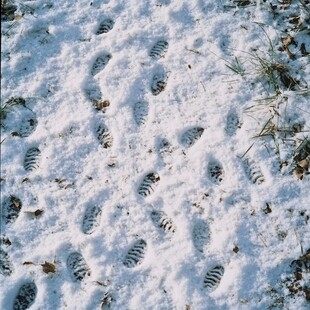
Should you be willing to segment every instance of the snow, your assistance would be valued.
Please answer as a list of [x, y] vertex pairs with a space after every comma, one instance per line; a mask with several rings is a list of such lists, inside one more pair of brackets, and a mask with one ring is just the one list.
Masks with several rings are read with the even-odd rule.
[[[296, 280], [294, 262], [310, 248], [309, 211], [309, 175], [305, 168], [303, 179], [299, 181], [293, 173], [296, 166], [295, 151], [308, 134], [310, 124], [309, 69], [307, 56], [302, 55], [302, 43], [308, 53], [310, 49], [308, 13], [299, 1], [282, 8], [278, 1], [250, 1], [253, 5], [237, 6], [238, 1], [171, 1], [167, 0], [135, 1], [114, 0], [76, 1], [15, 0], [15, 20], [2, 20], [2, 63], [1, 108], [12, 98], [25, 98], [25, 106], [19, 104], [6, 108], [1, 130], [1, 247], [9, 256], [14, 268], [9, 276], [0, 274], [0, 309], [11, 309], [22, 284], [33, 281], [39, 289], [30, 309], [145, 309], [309, 309], [310, 268], [302, 265], [302, 279]], [[258, 57], [285, 64], [293, 78], [300, 82], [291, 89], [279, 80], [280, 71], [276, 71], [279, 93], [269, 84], [260, 67]], [[80, 252], [91, 271], [82, 281], [74, 281], [67, 265], [67, 257], [74, 252]], [[86, 209], [94, 206], [103, 207], [93, 234], [84, 234], [82, 225]], [[210, 236], [200, 252], [193, 243], [194, 226], [202, 221], [209, 225]], [[140, 252], [136, 266], [129, 268], [122, 262], [139, 238], [147, 243], [144, 253]], [[5, 205], [12, 195], [23, 202], [18, 217], [11, 223], [6, 223]], [[209, 291], [203, 284], [207, 272], [216, 266], [224, 266], [224, 273], [218, 285]], [[176, 227], [175, 233], [166, 231], [151, 219], [152, 210], [163, 211]], [[37, 169], [29, 172], [24, 169], [25, 153], [33, 146], [41, 151]], [[289, 132], [276, 131], [274, 137], [279, 144], [280, 154], [271, 136], [256, 137], [270, 118], [279, 129], [286, 128]], [[163, 57], [154, 60], [148, 53], [159, 40], [167, 41], [169, 46]], [[148, 102], [149, 108], [143, 123], [137, 124], [134, 113], [136, 102]], [[288, 33], [297, 41], [296, 45], [289, 45], [289, 50], [297, 56], [291, 60], [286, 51], [279, 51], [281, 40]], [[183, 143], [183, 134], [193, 128], [204, 128], [201, 136], [188, 135], [194, 141], [190, 146]], [[154, 76], [159, 74], [167, 84], [155, 95], [151, 90]], [[109, 54], [113, 57], [93, 75], [93, 66], [99, 56]], [[100, 23], [108, 18], [115, 22], [108, 33], [96, 34]], [[302, 26], [297, 31], [287, 19], [298, 12]], [[106, 128], [103, 137], [112, 143], [111, 147], [99, 144], [98, 127]], [[229, 69], [237, 58], [245, 72], [242, 76]], [[219, 165], [222, 182], [210, 175], [210, 166]], [[58, 271], [45, 273], [41, 265], [46, 261], [55, 265]], [[95, 110], [94, 103], [110, 101], [104, 111]], [[170, 143], [168, 150], [160, 152], [159, 147], [163, 138]], [[159, 181], [144, 180], [149, 173], [159, 175]], [[138, 190], [145, 181], [147, 196], [139, 195]], [[105, 293], [111, 293], [112, 301], [103, 306]], [[281, 18], [271, 10], [270, 3], [276, 6]], [[229, 124], [227, 117], [232, 114], [238, 118]], [[299, 123], [302, 129], [293, 132], [291, 127]], [[36, 126], [26, 125], [30, 118], [37, 122]], [[258, 174], [264, 179], [260, 185], [255, 181]], [[292, 285], [303, 287], [297, 292], [292, 292]], [[43, 210], [42, 214], [34, 215], [35, 210]], [[271, 41], [275, 51], [270, 53]]]

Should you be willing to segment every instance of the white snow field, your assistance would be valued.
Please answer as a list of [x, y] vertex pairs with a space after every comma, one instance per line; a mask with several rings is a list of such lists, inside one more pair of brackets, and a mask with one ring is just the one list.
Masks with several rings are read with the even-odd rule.
[[0, 306], [1, 310], [20, 309], [130, 309], [134, 310], [273, 309], [310, 309], [310, 191], [309, 180], [310, 140], [309, 52], [310, 48], [309, 1], [209, 0], [99, 0], [89, 1], [2, 0], [1, 97], [1, 239], [0, 262]]

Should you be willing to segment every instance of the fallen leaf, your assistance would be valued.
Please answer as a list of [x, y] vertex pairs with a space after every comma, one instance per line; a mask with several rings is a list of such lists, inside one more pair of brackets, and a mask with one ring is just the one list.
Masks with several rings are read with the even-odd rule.
[[281, 39], [284, 47], [288, 47], [290, 44], [294, 44], [295, 46], [297, 45], [295, 40], [289, 35], [288, 36]]
[[304, 169], [300, 167], [297, 166], [294, 170], [294, 173], [298, 180], [302, 180], [304, 175]]
[[15, 208], [20, 209], [20, 201], [14, 197], [12, 195], [11, 197], [11, 201], [15, 207]]
[[265, 214], [268, 214], [272, 212], [272, 210], [269, 203], [266, 203], [266, 208], [264, 209], [263, 210]]
[[34, 213], [35, 216], [37, 216], [41, 215], [44, 211], [39, 209], [37, 209]]
[[15, 22], [16, 21], [20, 20], [23, 16], [24, 15], [16, 15], [14, 18]]
[[234, 254], [235, 253], [238, 253], [239, 251], [239, 247], [237, 246], [236, 245], [233, 249]]
[[297, 163], [298, 166], [306, 170], [310, 169], [309, 168], [309, 161], [306, 159], [299, 161]]
[[45, 263], [43, 264], [41, 264], [43, 272], [48, 274], [49, 273], [55, 273], [56, 271], [56, 266], [52, 263], [45, 261]]

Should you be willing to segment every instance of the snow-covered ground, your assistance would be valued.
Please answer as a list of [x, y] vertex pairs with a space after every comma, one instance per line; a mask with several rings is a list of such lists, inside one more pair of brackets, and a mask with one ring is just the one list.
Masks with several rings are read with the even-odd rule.
[[0, 309], [7, 309], [181, 309], [185, 310], [216, 309], [310, 309], [309, 249], [310, 245], [309, 137], [310, 119], [309, 73], [309, 1], [160, 0], [28, 1], [3, 1], [1, 68], [1, 202]]

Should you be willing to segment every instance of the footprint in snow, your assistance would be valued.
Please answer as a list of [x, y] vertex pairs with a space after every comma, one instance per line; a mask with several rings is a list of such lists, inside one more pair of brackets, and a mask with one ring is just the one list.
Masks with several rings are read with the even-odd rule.
[[92, 234], [95, 230], [100, 224], [100, 220], [102, 211], [102, 208], [98, 206], [89, 206], [91, 207], [87, 207], [87, 208], [84, 215], [82, 226], [82, 231], [86, 234]]
[[85, 277], [86, 275], [90, 277], [91, 272], [89, 267], [86, 262], [83, 256], [78, 252], [73, 252], [68, 256], [67, 261], [67, 268], [70, 274], [71, 278], [75, 281], [82, 281]]
[[208, 271], [205, 276], [204, 279], [203, 284], [204, 282], [204, 287], [211, 291], [215, 290], [220, 283], [221, 280], [224, 274], [224, 267], [220, 265], [217, 265]]
[[5, 252], [1, 247], [0, 249], [0, 274], [4, 275], [5, 276], [9, 276], [12, 274], [13, 270], [13, 265], [11, 260], [7, 252]]
[[165, 90], [166, 86], [167, 86], [168, 76], [166, 72], [159, 72], [155, 74], [154, 75], [151, 84], [151, 91], [154, 96], [156, 96], [158, 95]]
[[84, 89], [87, 99], [91, 101], [92, 102], [101, 102], [102, 100], [102, 93], [99, 86], [94, 79], [89, 79], [87, 82], [87, 83], [84, 88]]
[[106, 292], [101, 300], [100, 309], [103, 310], [111, 309], [111, 304], [115, 301], [114, 297], [111, 292], [107, 291], [109, 292]]
[[172, 220], [165, 212], [161, 211], [153, 210], [151, 213], [151, 218], [152, 220], [155, 225], [156, 226], [162, 229], [166, 232], [174, 233], [176, 230], [176, 228]]
[[29, 172], [30, 172], [37, 169], [39, 167], [41, 156], [41, 152], [37, 147], [33, 147], [29, 149], [28, 149], [25, 155], [24, 162], [24, 169]]
[[238, 128], [240, 128], [240, 122], [239, 117], [237, 113], [238, 112], [231, 110], [227, 115], [226, 121], [226, 125], [225, 130], [228, 136], [232, 136], [236, 134]]
[[3, 109], [3, 119], [1, 119], [3, 127], [6, 131], [11, 131], [13, 136], [16, 136], [24, 138], [30, 136], [36, 129], [38, 123], [36, 115], [31, 109], [26, 106], [26, 100], [22, 98], [12, 98], [7, 101], [7, 104], [13, 104], [9, 110]]
[[105, 33], [107, 33], [113, 29], [114, 25], [115, 22], [111, 19], [109, 18], [107, 18], [103, 20], [100, 24], [98, 29], [96, 33], [98, 35]]
[[254, 184], [262, 184], [265, 180], [264, 176], [258, 164], [251, 159], [247, 158], [245, 158], [244, 160], [243, 158], [243, 163], [246, 174], [249, 180]]
[[156, 173], [152, 172], [152, 173], [147, 174], [142, 181], [138, 189], [138, 192], [141, 196], [146, 197], [152, 194], [155, 190], [158, 185], [159, 179], [160, 181], [160, 176]]
[[144, 125], [147, 121], [147, 119], [149, 111], [149, 106], [148, 102], [144, 101], [139, 101], [135, 103], [133, 107], [133, 117], [138, 126], [140, 126]]
[[154, 59], [159, 59], [163, 57], [164, 57], [168, 49], [169, 45], [167, 41], [163, 40], [160, 40], [156, 42], [156, 43], [151, 49], [149, 53], [149, 56]]
[[20, 287], [18, 292], [14, 300], [13, 307], [14, 310], [23, 310], [28, 309], [34, 304], [37, 294], [37, 287], [35, 283], [33, 282], [26, 282]]
[[22, 207], [22, 203], [20, 199], [12, 195], [11, 196], [4, 198], [1, 207], [1, 216], [4, 221], [5, 224], [11, 223], [15, 222], [19, 215]]
[[188, 148], [194, 145], [201, 137], [204, 131], [204, 128], [200, 127], [194, 127], [185, 131], [181, 136], [180, 141], [183, 146], [187, 148]]
[[194, 224], [192, 232], [192, 238], [194, 247], [200, 252], [203, 253], [208, 245], [209, 245], [211, 239], [210, 234], [210, 230], [208, 222], [204, 220], [199, 220]]
[[27, 137], [31, 135], [35, 130], [37, 126], [38, 122], [36, 118], [35, 117], [31, 117], [31, 118], [24, 119], [22, 123], [20, 125], [18, 132], [20, 137]]
[[156, 147], [157, 151], [162, 158], [166, 158], [165, 157], [173, 152], [173, 148], [169, 141], [165, 138], [160, 138], [158, 142]]
[[220, 185], [218, 184], [222, 183], [224, 175], [224, 170], [222, 164], [218, 161], [214, 159], [208, 163], [207, 172], [209, 180], [215, 184]]
[[91, 71], [91, 75], [94, 76], [101, 72], [106, 66], [112, 57], [111, 54], [106, 53], [99, 56], [95, 61], [92, 67]]
[[124, 259], [123, 263], [126, 267], [131, 268], [135, 267], [141, 263], [145, 256], [147, 248], [147, 244], [145, 240], [141, 239], [138, 239], [129, 250]]
[[102, 125], [99, 125], [96, 132], [97, 136], [97, 138], [99, 142], [103, 147], [104, 148], [111, 148], [113, 144], [113, 138], [110, 131], [109, 130], [104, 124], [100, 124]]

